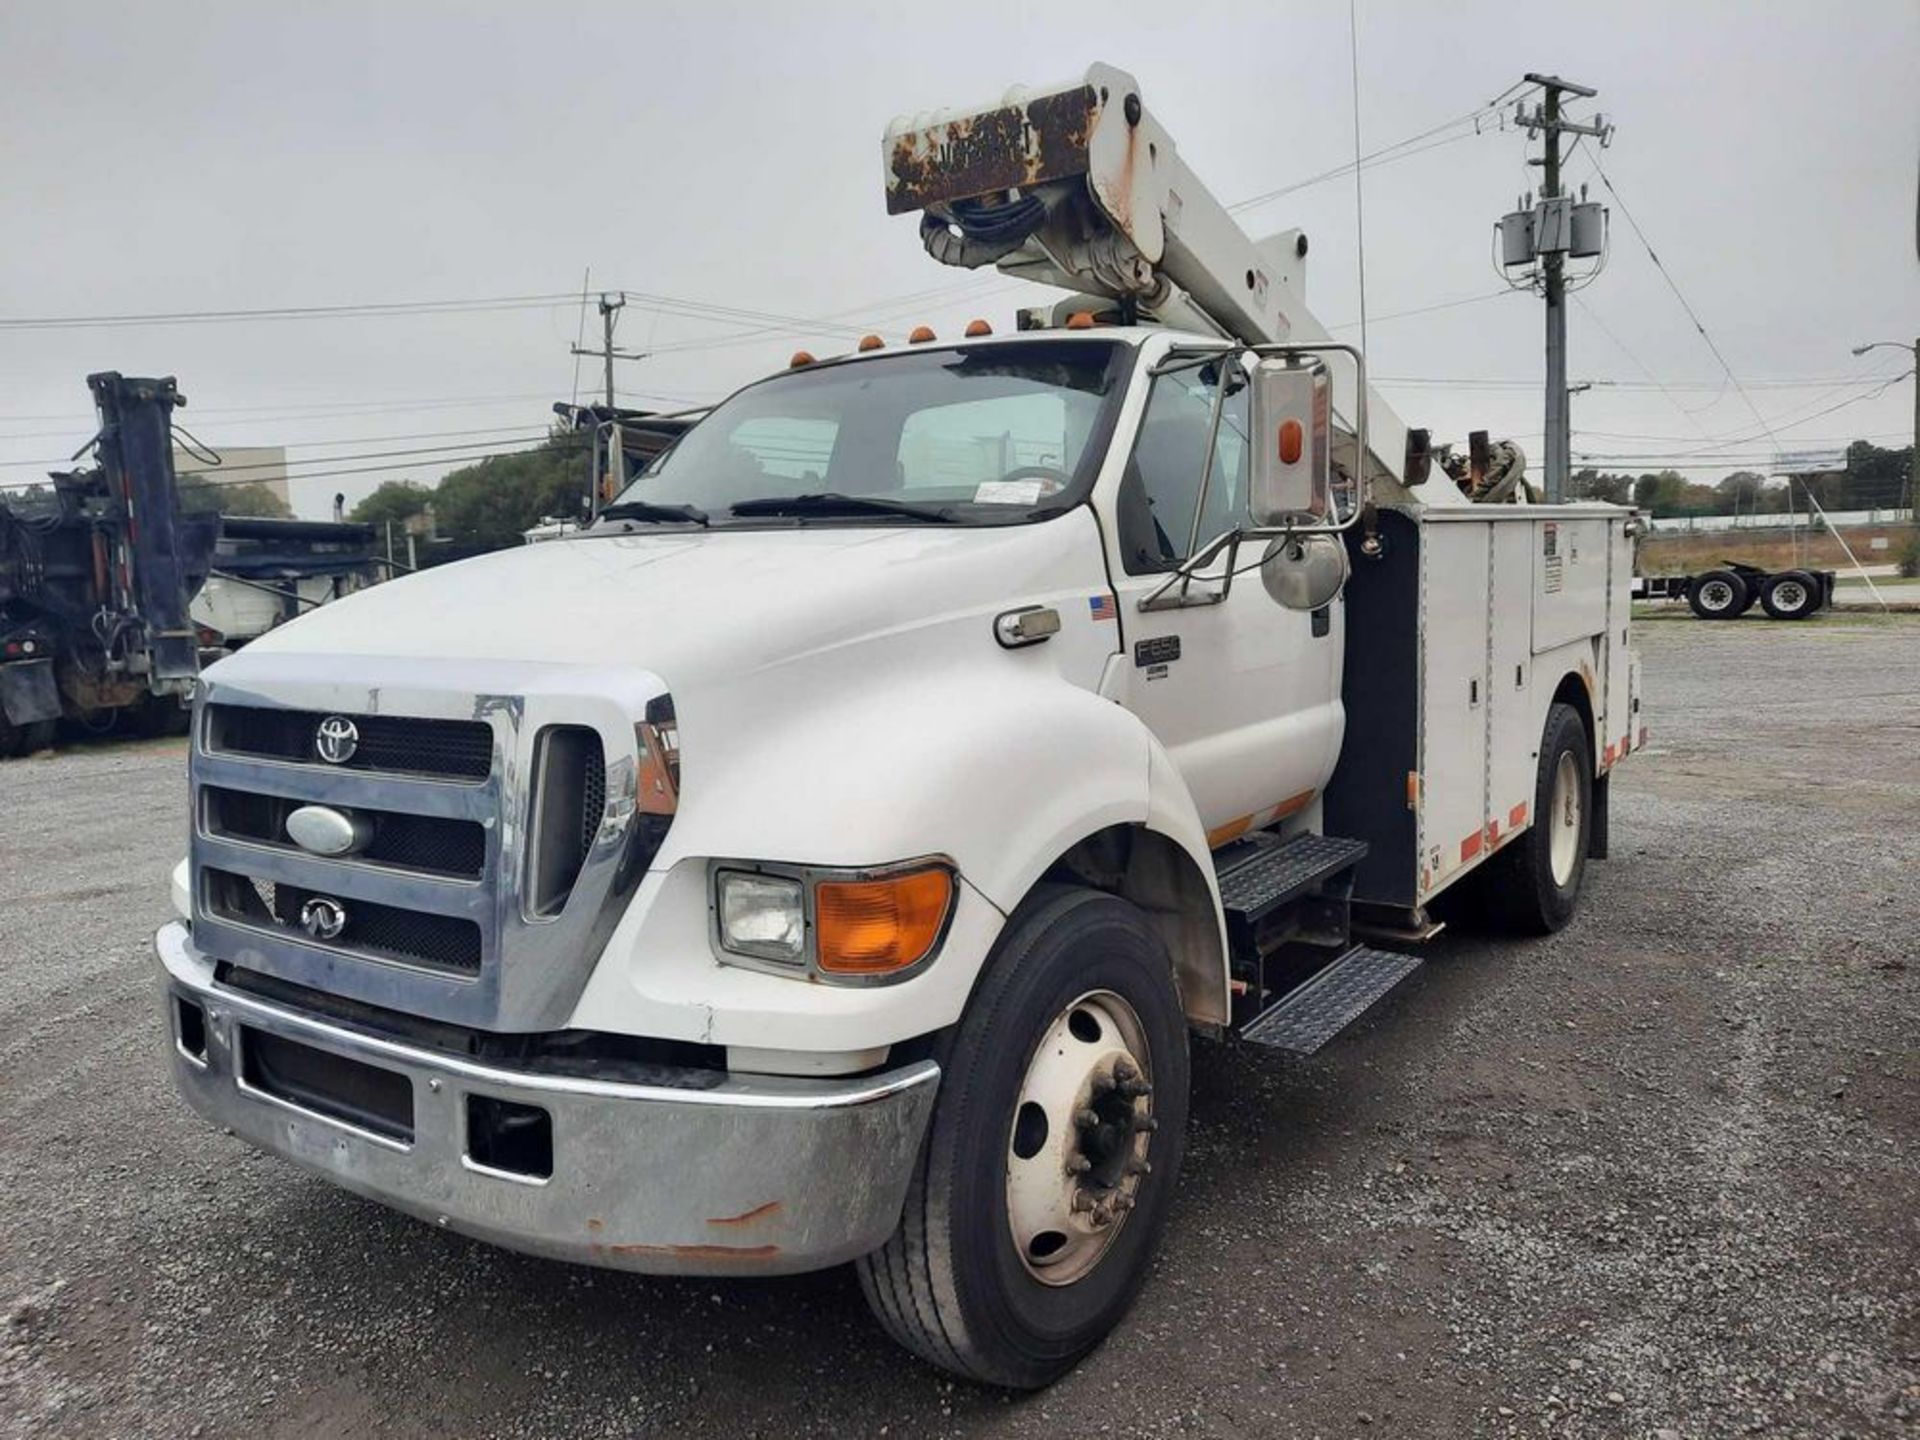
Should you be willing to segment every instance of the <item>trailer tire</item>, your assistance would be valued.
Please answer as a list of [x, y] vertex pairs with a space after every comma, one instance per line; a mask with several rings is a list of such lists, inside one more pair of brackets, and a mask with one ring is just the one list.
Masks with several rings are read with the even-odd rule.
[[1812, 575], [1802, 571], [1788, 571], [1770, 576], [1765, 582], [1759, 599], [1769, 617], [1776, 620], [1798, 620], [1808, 618], [1820, 607], [1823, 587]]
[[939, 1046], [940, 1091], [896, 1232], [881, 1249], [856, 1262], [861, 1286], [878, 1321], [896, 1341], [934, 1365], [969, 1380], [1016, 1389], [1039, 1389], [1069, 1370], [1119, 1323], [1145, 1279], [1171, 1204], [1182, 1157], [1188, 1097], [1187, 1029], [1166, 947], [1133, 904], [1096, 890], [1048, 884], [1037, 888], [1004, 928], [962, 1019]]
[[1753, 598], [1748, 582], [1737, 572], [1725, 568], [1705, 572], [1695, 578], [1688, 588], [1687, 600], [1697, 617], [1710, 620], [1737, 618], [1751, 605]]
[[1562, 702], [1550, 706], [1543, 732], [1532, 810], [1533, 824], [1490, 862], [1486, 895], [1493, 915], [1509, 929], [1525, 934], [1544, 935], [1561, 929], [1574, 915], [1589, 849], [1593, 810], [1593, 745], [1579, 712]]

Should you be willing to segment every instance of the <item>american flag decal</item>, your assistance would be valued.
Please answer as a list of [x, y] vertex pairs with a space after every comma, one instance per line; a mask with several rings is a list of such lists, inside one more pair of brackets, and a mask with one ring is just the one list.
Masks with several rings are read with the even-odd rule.
[[1117, 620], [1117, 610], [1114, 598], [1110, 593], [1089, 597], [1089, 602], [1091, 619], [1096, 622]]

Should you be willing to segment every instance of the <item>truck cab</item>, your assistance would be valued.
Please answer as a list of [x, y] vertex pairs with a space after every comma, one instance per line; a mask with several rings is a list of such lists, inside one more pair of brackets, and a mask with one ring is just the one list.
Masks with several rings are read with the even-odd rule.
[[579, 534], [395, 580], [285, 624], [207, 671], [194, 718], [191, 845], [158, 948], [176, 1082], [194, 1108], [253, 1143], [428, 1222], [562, 1260], [662, 1273], [776, 1274], [854, 1261], [881, 1325], [928, 1361], [978, 1381], [1029, 1388], [1058, 1377], [1119, 1321], [1145, 1274], [1182, 1164], [1190, 1033], [1311, 1053], [1419, 963], [1357, 939], [1360, 928], [1430, 934], [1429, 900], [1473, 874], [1523, 926], [1554, 929], [1571, 915], [1587, 857], [1604, 850], [1605, 774], [1634, 742], [1635, 684], [1626, 645], [1627, 513], [1608, 507], [1474, 506], [1444, 481], [1375, 472], [1358, 392], [1340, 409], [1318, 360], [1286, 345], [1073, 312], [1061, 327], [871, 344], [823, 361], [807, 355], [719, 404]]

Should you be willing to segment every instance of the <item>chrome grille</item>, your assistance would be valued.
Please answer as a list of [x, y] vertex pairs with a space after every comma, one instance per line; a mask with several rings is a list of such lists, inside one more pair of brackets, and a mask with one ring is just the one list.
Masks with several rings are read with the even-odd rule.
[[[491, 770], [494, 737], [491, 725], [478, 721], [345, 713], [358, 735], [355, 750], [339, 767], [471, 781], [485, 780]], [[318, 729], [334, 712], [214, 705], [207, 707], [208, 748], [213, 751], [318, 765], [324, 763], [315, 747]]]
[[[480, 822], [388, 811], [362, 811], [373, 825], [373, 840], [353, 857], [362, 862], [468, 879], [480, 878], [486, 858], [486, 830]], [[288, 838], [285, 819], [304, 802], [296, 799], [209, 785], [201, 789], [203, 826], [213, 836], [298, 851]]]
[[[660, 693], [648, 676], [595, 675], [592, 688], [538, 688], [524, 696], [486, 690], [500, 668], [450, 660], [284, 656], [243, 652], [208, 675], [191, 754], [194, 943], [211, 959], [352, 1001], [486, 1030], [525, 1033], [564, 1027], [618, 918], [663, 840], [667, 816], [636, 817], [638, 746], [633, 720]], [[285, 835], [285, 817], [309, 803], [372, 820], [372, 840], [354, 854], [332, 857], [301, 850]], [[571, 736], [565, 805], [535, 811], [542, 736]], [[325, 764], [314, 750], [315, 732], [331, 716], [353, 721], [358, 743], [348, 765]], [[338, 904], [346, 921], [331, 938], [302, 927], [300, 908], [315, 896]], [[565, 882], [536, 906], [531, 882], [549, 841], [564, 858]]]
[[[481, 929], [471, 920], [401, 909], [362, 899], [338, 901], [347, 921], [338, 936], [325, 942], [329, 947], [366, 954], [377, 958], [472, 975], [479, 972], [482, 956]], [[235, 923], [278, 930], [309, 940], [301, 925], [301, 908], [321, 891], [211, 868], [204, 872], [206, 905], [213, 914]]]

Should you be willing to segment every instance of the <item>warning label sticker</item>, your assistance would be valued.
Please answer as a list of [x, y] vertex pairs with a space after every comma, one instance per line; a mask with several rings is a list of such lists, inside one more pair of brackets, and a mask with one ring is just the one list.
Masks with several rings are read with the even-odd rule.
[[1558, 548], [1557, 522], [1544, 522], [1542, 526], [1543, 544], [1543, 588], [1546, 593], [1557, 593], [1563, 588], [1563, 561]]

